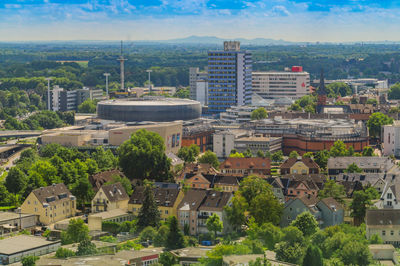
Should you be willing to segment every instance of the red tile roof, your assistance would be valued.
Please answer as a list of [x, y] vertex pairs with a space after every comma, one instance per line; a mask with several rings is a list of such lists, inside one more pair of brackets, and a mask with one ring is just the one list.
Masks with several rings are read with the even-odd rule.
[[280, 166], [281, 170], [283, 168], [291, 168], [296, 162], [300, 162], [300, 161], [304, 163], [308, 168], [319, 168], [318, 164], [314, 162], [311, 158], [307, 158], [301, 157], [303, 158], [289, 158]]
[[225, 168], [234, 169], [269, 169], [271, 168], [270, 159], [268, 158], [257, 157], [253, 158], [227, 158], [220, 166], [221, 169]]

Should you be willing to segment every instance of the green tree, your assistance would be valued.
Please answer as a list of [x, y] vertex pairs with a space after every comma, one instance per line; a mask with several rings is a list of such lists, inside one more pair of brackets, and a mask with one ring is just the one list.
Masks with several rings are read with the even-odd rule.
[[369, 98], [366, 103], [366, 104], [370, 104], [377, 105], [378, 103], [378, 101], [377, 100], [373, 98]]
[[295, 220], [293, 221], [292, 221], [291, 225], [297, 227], [303, 234], [306, 237], [313, 235], [317, 230], [318, 228], [318, 223], [315, 218], [310, 212], [306, 211], [297, 216]]
[[190, 97], [190, 90], [187, 88], [179, 88], [173, 96], [179, 98], [185, 98], [189, 99]]
[[370, 239], [369, 243], [372, 244], [383, 244], [383, 241], [381, 237], [377, 234], [373, 234], [370, 238]]
[[28, 179], [25, 173], [22, 171], [17, 167], [12, 167], [6, 176], [5, 185], [7, 189], [10, 193], [18, 194], [24, 191], [25, 188], [27, 184]]
[[312, 152], [307, 152], [303, 154], [303, 158], [313, 158], [314, 157], [314, 153]]
[[281, 241], [283, 235], [281, 229], [271, 223], [266, 223], [262, 224], [257, 233], [257, 234], [259, 238], [264, 244], [267, 248], [269, 250], [274, 250], [276, 244]]
[[346, 244], [345, 244], [343, 248], [339, 254], [340, 259], [342, 260], [345, 265], [354, 265], [365, 266], [369, 265], [373, 262], [372, 258], [372, 254], [371, 254], [367, 245], [358, 241], [351, 241]]
[[166, 225], [161, 225], [157, 231], [157, 233], [154, 238], [154, 246], [159, 247], [165, 246], [166, 244], [167, 238], [169, 231], [169, 227]]
[[364, 147], [364, 148], [362, 152], [362, 156], [367, 156], [371, 157], [369, 156], [374, 156], [374, 149], [372, 147], [368, 146]]
[[89, 99], [86, 100], [78, 106], [78, 112], [81, 113], [96, 113], [96, 101]]
[[264, 152], [260, 150], [258, 150], [257, 153], [257, 157], [263, 158], [264, 156], [265, 158]]
[[305, 112], [308, 113], [314, 113], [312, 114], [316, 113], [316, 109], [314, 105], [307, 105], [304, 109]]
[[400, 99], [400, 83], [397, 83], [391, 87], [388, 94], [388, 99], [392, 100], [393, 99], [398, 100], [396, 99]]
[[249, 149], [245, 149], [247, 150], [243, 152], [243, 154], [245, 158], [249, 158], [253, 157], [252, 151], [248, 148]]
[[229, 205], [225, 206], [224, 209], [226, 213], [227, 219], [230, 225], [232, 226], [233, 230], [237, 232], [237, 231], [241, 230], [242, 225], [244, 225], [246, 221], [246, 219], [245, 212], [248, 206], [248, 205], [245, 198], [241, 196], [240, 192], [236, 192]]
[[289, 108], [289, 110], [296, 111], [301, 111], [302, 109], [302, 107], [297, 103], [293, 103]]
[[98, 147], [91, 157], [97, 162], [98, 167], [100, 171], [103, 171], [111, 169], [116, 167], [117, 165], [117, 159], [114, 155], [111, 150], [104, 151], [103, 147]]
[[374, 113], [370, 116], [368, 122], [367, 120], [367, 125], [369, 130], [369, 134], [372, 138], [373, 137], [381, 138], [381, 127], [384, 125], [392, 124], [393, 122], [393, 118], [391, 118], [384, 114], [379, 112], [375, 112], [377, 113]]
[[316, 246], [312, 245], [309, 245], [306, 251], [306, 253], [302, 263], [303, 266], [322, 266], [324, 265], [323, 260], [322, 253], [320, 249]]
[[218, 168], [219, 166], [219, 162], [217, 157], [216, 154], [209, 150], [205, 152], [198, 160], [199, 163], [204, 163], [211, 164], [214, 168]]
[[314, 161], [318, 164], [321, 169], [326, 169], [328, 160], [330, 156], [330, 152], [326, 150], [322, 150], [317, 152], [316, 153], [314, 157]]
[[169, 252], [164, 252], [160, 254], [159, 263], [164, 266], [171, 266], [179, 264], [178, 260], [176, 259], [174, 255], [173, 255]]
[[264, 107], [260, 107], [258, 108], [253, 111], [252, 110], [251, 116], [251, 120], [260, 120], [264, 119], [268, 117], [268, 114], [265, 108]]
[[330, 150], [330, 156], [335, 157], [346, 156], [348, 155], [348, 151], [346, 146], [342, 140], [336, 140]]
[[358, 167], [355, 163], [353, 163], [349, 165], [346, 170], [347, 173], [362, 173], [363, 171], [362, 169]]
[[56, 258], [66, 258], [70, 257], [75, 256], [75, 252], [69, 249], [60, 247], [60, 248], [57, 249], [56, 254], [55, 253]]
[[182, 248], [184, 247], [184, 238], [183, 234], [179, 228], [178, 226], [178, 222], [177, 217], [173, 216], [169, 218], [168, 222], [169, 226], [169, 230], [167, 239], [166, 244], [166, 248], [170, 250]]
[[97, 249], [95, 244], [90, 241], [90, 239], [83, 239], [83, 240], [79, 242], [76, 254], [77, 256], [92, 255], [96, 254], [97, 253]]
[[23, 266], [34, 266], [36, 265], [36, 261], [40, 259], [38, 256], [25, 256], [27, 257], [23, 257], [21, 261], [22, 265]]
[[303, 254], [303, 249], [299, 243], [296, 243], [292, 245], [290, 245], [286, 242], [281, 242], [277, 245], [276, 252], [276, 258], [277, 260], [295, 264], [300, 264], [302, 260], [304, 253]]
[[271, 159], [271, 160], [275, 162], [279, 162], [283, 161], [283, 154], [281, 150], [278, 151], [272, 154]]
[[84, 208], [86, 202], [90, 202], [94, 195], [94, 192], [92, 186], [89, 181], [87, 177], [80, 177], [72, 186], [71, 192], [72, 192], [77, 198], [78, 203]]
[[164, 140], [156, 133], [147, 131], [143, 129], [132, 134], [131, 138], [123, 143], [118, 149], [119, 159], [119, 163], [125, 174], [130, 178], [145, 179], [150, 178], [159, 181], [169, 180], [171, 176], [170, 170], [171, 162], [165, 153], [165, 149]]
[[288, 243], [289, 245], [300, 244], [304, 243], [304, 236], [301, 230], [296, 227], [291, 225], [292, 226], [290, 226], [283, 228], [282, 232], [283, 234], [282, 241]]
[[88, 226], [85, 224], [83, 220], [78, 218], [79, 219], [70, 219], [69, 224], [66, 232], [67, 242], [74, 243], [80, 242], [84, 240], [88, 240], [90, 239]]
[[373, 199], [373, 195], [363, 190], [359, 190], [361, 191], [356, 191], [353, 193], [353, 197], [352, 201], [350, 205], [351, 212], [351, 216], [354, 217], [354, 224], [357, 225], [361, 224], [364, 220], [367, 208], [372, 204], [371, 200]]
[[327, 180], [324, 185], [324, 187], [323, 189], [319, 191], [318, 196], [321, 199], [331, 197], [335, 199], [338, 202], [343, 204], [344, 202], [344, 200], [343, 200], [346, 196], [345, 190], [343, 185], [339, 184], [338, 184], [333, 180]]
[[217, 234], [217, 232], [221, 232], [223, 228], [223, 224], [218, 215], [214, 213], [213, 215], [209, 216], [207, 220], [206, 221], [206, 226], [208, 230], [209, 231], [214, 233], [214, 238], [216, 238]]
[[240, 153], [236, 152], [234, 153], [230, 153], [229, 157], [234, 158], [244, 158], [245, 157], [243, 153]]
[[46, 183], [48, 185], [61, 183], [61, 179], [57, 174], [57, 170], [50, 162], [42, 160], [40, 160], [33, 164], [29, 172], [29, 176], [36, 174], [42, 178]]
[[148, 226], [144, 228], [140, 234], [139, 239], [140, 237], [140, 241], [144, 242], [145, 241], [151, 241], [155, 238], [157, 233], [155, 229], [153, 227], [149, 226]]
[[296, 151], [291, 151], [289, 155], [289, 158], [298, 158], [299, 156], [298, 152]]
[[121, 176], [117, 174], [112, 176], [112, 181], [105, 183], [105, 184], [109, 185], [107, 184], [121, 183], [121, 185], [122, 185], [129, 196], [133, 193], [132, 184], [128, 178], [124, 176]]
[[352, 90], [351, 90], [350, 86], [343, 82], [333, 82], [335, 83], [328, 84], [326, 87], [329, 93], [328, 94], [329, 97], [333, 97], [335, 98], [338, 96], [344, 97], [352, 94]]
[[150, 183], [146, 182], [144, 190], [144, 199], [138, 215], [138, 226], [142, 227], [149, 226], [158, 227], [160, 220], [160, 215], [157, 204], [154, 198], [153, 187], [154, 186]]
[[194, 162], [199, 154], [200, 152], [200, 148], [195, 144], [193, 144], [188, 147], [181, 147], [178, 152], [178, 157], [188, 163]]

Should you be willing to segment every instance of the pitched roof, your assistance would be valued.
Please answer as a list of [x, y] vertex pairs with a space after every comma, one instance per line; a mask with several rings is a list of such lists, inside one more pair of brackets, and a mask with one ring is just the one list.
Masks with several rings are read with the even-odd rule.
[[199, 163], [188, 163], [190, 164], [186, 164], [180, 175], [178, 179], [179, 181], [192, 176], [198, 173], [214, 175], [220, 173], [214, 168], [213, 168], [211, 164]]
[[382, 226], [386, 225], [390, 226], [395, 225], [400, 225], [400, 210], [390, 209], [370, 209], [372, 210], [367, 210], [366, 215], [366, 225], [369, 226]]
[[207, 190], [207, 194], [201, 205], [200, 205], [198, 209], [200, 210], [207, 211], [222, 211], [225, 206], [226, 206], [232, 195], [232, 194], [233, 193], [229, 192], [208, 191]]
[[241, 180], [241, 177], [239, 177], [228, 175], [217, 175], [214, 177], [213, 184], [215, 187], [215, 184], [235, 185], [239, 185], [239, 181]]
[[207, 194], [207, 190], [197, 189], [191, 189], [186, 192], [184, 197], [178, 207], [178, 210], [197, 210], [205, 198]]
[[75, 199], [75, 198], [68, 189], [65, 184], [61, 183], [57, 184], [54, 184], [46, 187], [42, 187], [34, 190], [31, 192], [35, 195], [39, 202], [40, 202], [44, 205], [45, 204], [53, 205], [57, 204], [61, 201], [68, 201], [71, 199]]
[[364, 169], [380, 169], [382, 172], [390, 170], [394, 165], [392, 161], [389, 157], [375, 157], [377, 156], [369, 157], [355, 157], [348, 156], [344, 157], [332, 157], [328, 159], [327, 166], [328, 169], [346, 169], [350, 164], [355, 163], [359, 168]]
[[385, 189], [383, 193], [382, 194], [382, 195], [386, 194], [389, 188], [392, 192], [395, 198], [395, 199], [400, 200], [400, 184], [396, 183], [397, 184], [394, 184], [390, 186], [385, 186]]
[[111, 177], [116, 176], [125, 177], [125, 176], [122, 172], [117, 169], [114, 169], [110, 170], [97, 173], [89, 177], [89, 180], [91, 184], [95, 191], [96, 193], [100, 187], [105, 183], [113, 181], [113, 178]]
[[312, 206], [316, 205], [319, 200], [316, 196], [312, 195], [306, 195], [297, 199], [301, 200], [306, 206]]
[[[171, 188], [155, 187], [154, 189], [153, 187], [153, 192], [154, 198], [158, 206], [172, 206], [174, 205], [180, 191], [180, 189], [178, 188]], [[142, 204], [144, 199], [144, 189], [146, 189], [142, 186], [136, 188], [130, 198], [129, 203], [130, 204]]]
[[271, 167], [269, 158], [256, 157], [250, 158], [235, 158], [229, 157], [222, 163], [221, 163], [220, 167], [221, 169], [225, 168], [234, 169], [270, 169]]
[[128, 200], [129, 198], [128, 194], [126, 192], [121, 183], [117, 182], [117, 183], [107, 185], [103, 185], [101, 188], [110, 202], [114, 202], [124, 200]]
[[281, 178], [270, 177], [269, 176], [266, 180], [269, 184], [276, 188], [280, 188], [283, 189], [284, 187], [283, 182], [282, 184]]
[[308, 168], [313, 168], [311, 169], [317, 168], [317, 169], [319, 168], [318, 164], [314, 162], [311, 158], [299, 157], [297, 158], [289, 158], [280, 166], [281, 170], [283, 168], [291, 168], [295, 163], [299, 162], [303, 162]]
[[197, 181], [201, 181], [206, 182], [211, 184], [212, 181], [208, 180], [203, 174], [199, 173], [196, 174], [192, 176], [187, 178], [186, 180], [189, 182]]
[[332, 211], [341, 210], [343, 210], [343, 206], [339, 203], [333, 198], [331, 197], [329, 197], [327, 198], [322, 199], [318, 202], [320, 203], [322, 202], [324, 204]]
[[282, 182], [285, 182], [284, 179], [301, 181], [304, 180], [310, 180], [314, 182], [318, 187], [320, 189], [322, 189], [324, 184], [327, 179], [327, 177], [323, 174], [288, 174], [282, 176]]
[[353, 182], [351, 181], [339, 181], [338, 183], [344, 186], [345, 191], [347, 196], [350, 197], [353, 195], [354, 191], [362, 190], [363, 188], [362, 183], [358, 181]]

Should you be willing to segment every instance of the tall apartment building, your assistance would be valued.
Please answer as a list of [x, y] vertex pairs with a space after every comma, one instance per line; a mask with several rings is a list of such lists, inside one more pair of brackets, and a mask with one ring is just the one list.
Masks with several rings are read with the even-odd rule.
[[197, 69], [193, 67], [189, 69], [189, 74], [190, 94], [190, 98], [194, 100], [198, 101], [203, 105], [207, 105], [208, 103], [208, 76], [207, 69], [206, 67], [205, 71], [200, 71], [198, 67]]
[[251, 103], [252, 85], [252, 63], [251, 52], [240, 50], [240, 42], [232, 41], [226, 41], [224, 44], [224, 51], [212, 51], [208, 52], [208, 102], [209, 112], [213, 114], [218, 114], [225, 111], [228, 108], [232, 106], [237, 106], [246, 105]]
[[50, 109], [54, 111], [76, 111], [81, 103], [88, 99], [95, 100], [103, 100], [103, 90], [94, 90], [86, 88], [75, 90], [68, 91], [63, 89], [58, 86], [54, 86], [50, 93]]
[[252, 84], [253, 92], [256, 93], [265, 99], [276, 99], [284, 97], [287, 97], [291, 99], [297, 99], [310, 93], [310, 76], [308, 72], [305, 72], [301, 66], [294, 66], [290, 71], [268, 72], [252, 72]]

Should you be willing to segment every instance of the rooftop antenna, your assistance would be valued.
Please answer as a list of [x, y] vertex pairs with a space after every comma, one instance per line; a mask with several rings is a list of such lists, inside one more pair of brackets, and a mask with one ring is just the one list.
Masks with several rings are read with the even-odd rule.
[[123, 41], [121, 40], [120, 57], [117, 59], [120, 63], [120, 71], [121, 87], [121, 91], [125, 91], [124, 82], [124, 61], [128, 60], [124, 58], [123, 55]]

